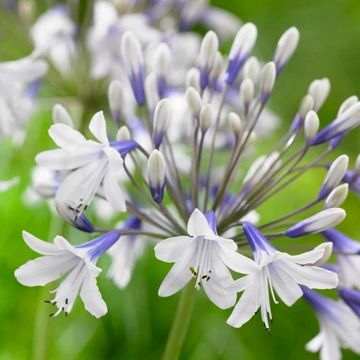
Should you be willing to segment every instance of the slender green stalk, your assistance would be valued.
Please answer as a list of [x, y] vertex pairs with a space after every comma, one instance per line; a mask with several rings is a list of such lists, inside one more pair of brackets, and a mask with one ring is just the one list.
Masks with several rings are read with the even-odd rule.
[[194, 284], [190, 284], [182, 291], [181, 296], [175, 316], [163, 356], [162, 360], [178, 360], [181, 350], [183, 344], [188, 330], [191, 318], [195, 297], [195, 289], [193, 285]]

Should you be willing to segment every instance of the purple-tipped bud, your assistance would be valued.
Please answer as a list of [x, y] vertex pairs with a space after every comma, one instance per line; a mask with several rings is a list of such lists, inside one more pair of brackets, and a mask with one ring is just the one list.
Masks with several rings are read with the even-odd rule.
[[150, 155], [148, 162], [148, 176], [149, 186], [152, 197], [155, 202], [159, 204], [162, 202], [164, 195], [166, 176], [166, 168], [165, 161], [161, 152], [155, 149]]
[[345, 111], [337, 118], [317, 134], [311, 144], [313, 146], [321, 144], [337, 137], [341, 135], [345, 134], [350, 130], [360, 124], [360, 102], [357, 102]]
[[257, 29], [255, 25], [251, 23], [246, 23], [241, 27], [236, 36], [230, 51], [228, 65], [225, 76], [225, 82], [228, 84], [232, 84], [236, 79], [242, 67], [249, 56], [255, 44], [257, 36]]
[[339, 231], [334, 229], [330, 229], [323, 232], [322, 233], [326, 240], [332, 242], [333, 244], [333, 248], [335, 253], [339, 253], [339, 254], [343, 253], [350, 254], [360, 254], [360, 243], [348, 237]]
[[153, 141], [155, 148], [159, 148], [162, 142], [168, 127], [171, 115], [171, 111], [170, 100], [166, 99], [162, 99], [157, 105], [155, 109], [154, 118], [153, 137]]
[[344, 220], [346, 213], [343, 209], [339, 208], [331, 208], [322, 211], [298, 223], [291, 227], [286, 231], [285, 235], [289, 237], [294, 238], [316, 233], [322, 232], [328, 229], [336, 226]]
[[140, 43], [136, 37], [134, 36], [132, 32], [128, 31], [123, 35], [121, 42], [121, 48], [123, 60], [125, 65], [133, 92], [135, 98], [139, 106], [145, 105], [144, 78], [144, 64], [142, 51]]
[[200, 85], [203, 90], [209, 85], [211, 72], [214, 66], [219, 46], [219, 42], [217, 36], [213, 31], [209, 31], [205, 36], [201, 44], [199, 58], [200, 80]]
[[341, 182], [345, 175], [348, 168], [349, 159], [347, 155], [341, 155], [333, 162], [328, 171], [325, 179], [318, 196], [318, 200], [322, 200], [326, 198], [335, 187]]
[[124, 96], [122, 86], [120, 82], [121, 81], [115, 80], [110, 83], [108, 90], [108, 97], [109, 105], [112, 117], [112, 118], [116, 124], [119, 124], [122, 114], [122, 110], [124, 103]]

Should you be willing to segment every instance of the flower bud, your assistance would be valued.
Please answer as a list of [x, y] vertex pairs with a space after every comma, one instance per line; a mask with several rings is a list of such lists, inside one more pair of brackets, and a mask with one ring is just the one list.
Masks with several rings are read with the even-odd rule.
[[259, 80], [260, 82], [260, 86], [261, 96], [260, 100], [263, 104], [266, 101], [274, 86], [276, 78], [276, 68], [274, 62], [270, 62], [265, 65], [261, 71]]
[[189, 107], [194, 117], [198, 117], [201, 109], [201, 103], [202, 103], [200, 95], [193, 87], [189, 87], [186, 91], [186, 100]]
[[306, 116], [309, 111], [313, 110], [314, 106], [314, 100], [311, 95], [305, 95], [300, 104], [299, 110], [298, 112], [301, 119], [305, 119]]
[[200, 85], [202, 89], [208, 86], [210, 74], [215, 63], [216, 57], [218, 51], [219, 43], [217, 36], [214, 31], [209, 31], [205, 36], [202, 41], [200, 49], [199, 61], [200, 75]]
[[199, 124], [202, 132], [205, 133], [210, 126], [212, 121], [213, 116], [213, 112], [212, 108], [210, 104], [205, 104], [201, 109], [199, 119]]
[[360, 100], [358, 98], [357, 96], [352, 96], [343, 101], [343, 102], [340, 107], [338, 111], [337, 116], [338, 117], [342, 114], [348, 109]]
[[121, 50], [122, 56], [127, 72], [130, 82], [133, 93], [138, 105], [140, 106], [144, 105], [145, 101], [144, 84], [144, 64], [142, 51], [140, 43], [138, 39], [134, 35], [131, 31], [126, 31], [121, 40]]
[[334, 120], [317, 134], [313, 140], [312, 145], [318, 145], [328, 141], [339, 136], [344, 135], [350, 130], [360, 124], [360, 101], [351, 106], [346, 110], [342, 113]]
[[328, 171], [325, 179], [318, 196], [318, 200], [322, 200], [340, 183], [344, 176], [347, 170], [348, 166], [349, 159], [347, 155], [341, 155], [333, 162]]
[[154, 67], [156, 76], [157, 84], [157, 90], [160, 97], [164, 96], [166, 85], [166, 78], [169, 68], [171, 61], [171, 53], [168, 45], [164, 43], [160, 43], [155, 51], [154, 58], [154, 62], [155, 66]]
[[307, 114], [305, 118], [304, 127], [305, 137], [307, 141], [307, 142], [313, 139], [317, 132], [319, 128], [319, 124], [320, 124], [318, 115], [315, 111], [311, 110]]
[[245, 64], [242, 73], [244, 78], [248, 78], [252, 80], [255, 85], [258, 81], [261, 69], [259, 62], [257, 58], [253, 56], [248, 59]]
[[332, 208], [323, 210], [316, 214], [296, 224], [287, 230], [285, 234], [286, 236], [294, 238], [303, 236], [308, 234], [312, 234], [322, 232], [328, 229], [336, 226], [344, 220], [346, 213], [343, 209], [339, 208]]
[[283, 67], [284, 67], [291, 57], [295, 51], [297, 47], [299, 39], [299, 30], [295, 27], [290, 27], [287, 31], [283, 33], [278, 42], [275, 53], [273, 59], [276, 65], [277, 72], [280, 72]]
[[348, 193], [349, 185], [346, 183], [340, 185], [333, 189], [326, 199], [324, 208], [333, 208], [341, 206], [344, 201], [346, 200]]
[[242, 128], [242, 122], [240, 118], [236, 113], [232, 112], [230, 113], [229, 113], [228, 117], [230, 125], [231, 128], [235, 135], [239, 136], [241, 132]]
[[155, 109], [154, 118], [153, 140], [155, 148], [159, 148], [163, 140], [163, 138], [167, 130], [169, 123], [171, 115], [171, 111], [170, 100], [166, 99], [162, 99], [157, 105]]
[[235, 81], [240, 70], [246, 60], [251, 52], [255, 44], [257, 36], [257, 29], [255, 25], [251, 23], [245, 23], [240, 29], [237, 34], [230, 50], [228, 66], [226, 72], [225, 80], [227, 84], [231, 84]]
[[255, 90], [255, 88], [254, 84], [252, 80], [248, 78], [247, 78], [243, 80], [240, 86], [240, 96], [243, 101], [245, 105], [249, 104], [253, 98]]
[[220, 52], [217, 52], [213, 68], [211, 74], [212, 87], [216, 85], [216, 81], [220, 75], [223, 70], [223, 58]]
[[118, 124], [120, 120], [122, 114], [121, 113], [124, 103], [124, 95], [123, 90], [121, 84], [118, 80], [115, 80], [110, 83], [108, 90], [108, 97], [109, 105], [113, 120]]
[[360, 175], [360, 154], [359, 154], [356, 159], [354, 168], [354, 172], [359, 175]]
[[328, 78], [324, 78], [322, 79], [317, 79], [313, 81], [310, 85], [308, 89], [308, 95], [312, 96], [312, 97], [314, 101], [313, 110], [318, 111], [326, 100], [330, 91], [330, 82]]
[[71, 127], [74, 127], [73, 122], [71, 117], [67, 110], [61, 105], [59, 104], [55, 104], [52, 111], [52, 119], [54, 124], [62, 124], [67, 125]]
[[156, 149], [152, 151], [148, 160], [148, 176], [149, 186], [152, 197], [155, 202], [159, 204], [163, 201], [165, 185], [166, 174], [166, 170], [165, 161], [161, 152]]
[[196, 68], [190, 68], [186, 75], [185, 84], [187, 88], [192, 87], [197, 91], [200, 92], [200, 71]]
[[131, 134], [127, 126], [121, 126], [117, 132], [116, 139], [117, 141], [121, 141], [130, 140], [131, 138]]

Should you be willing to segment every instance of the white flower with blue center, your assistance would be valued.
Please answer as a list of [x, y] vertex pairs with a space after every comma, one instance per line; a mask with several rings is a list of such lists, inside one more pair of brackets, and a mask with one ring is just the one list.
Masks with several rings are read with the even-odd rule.
[[331, 243], [321, 244], [311, 251], [298, 255], [292, 256], [288, 254], [277, 251], [255, 226], [250, 223], [244, 222], [243, 229], [246, 236], [252, 249], [257, 267], [254, 271], [236, 281], [235, 287], [237, 291], [244, 291], [227, 322], [230, 326], [239, 327], [251, 319], [260, 307], [262, 321], [263, 321], [266, 328], [269, 328], [269, 322], [272, 318], [269, 293], [269, 289], [275, 303], [277, 303], [275, 296], [275, 292], [286, 305], [291, 306], [303, 295], [300, 285], [305, 285], [310, 288], [323, 289], [331, 289], [336, 287], [339, 279], [335, 273], [317, 266], [326, 260], [329, 256], [331, 252]]
[[320, 352], [320, 360], [340, 360], [342, 357], [341, 352], [341, 348], [350, 349], [355, 353], [360, 355], [360, 320], [347, 305], [340, 301], [337, 302], [316, 293], [306, 288], [303, 288], [304, 294], [304, 298], [311, 304], [315, 311], [320, 325], [320, 332], [310, 342], [306, 344], [306, 349], [311, 352]]
[[208, 212], [205, 217], [197, 208], [192, 213], [188, 221], [187, 228], [188, 236], [180, 236], [169, 238], [158, 243], [155, 248], [155, 254], [158, 259], [167, 262], [175, 263], [161, 284], [159, 291], [159, 296], [169, 296], [174, 294], [184, 287], [195, 277], [195, 286], [198, 290], [202, 287], [209, 298], [214, 304], [223, 309], [228, 308], [234, 305], [236, 300], [236, 292], [233, 287], [234, 281], [230, 272], [229, 268], [238, 272], [247, 274], [257, 269], [257, 265], [250, 259], [237, 252], [237, 245], [233, 240], [224, 238], [217, 235], [215, 216], [213, 212]]
[[58, 211], [66, 220], [77, 226], [82, 214], [94, 197], [101, 185], [105, 197], [115, 210], [122, 212], [126, 210], [125, 198], [118, 180], [123, 167], [122, 156], [136, 148], [137, 144], [132, 140], [109, 142], [106, 131], [106, 123], [102, 112], [98, 112], [92, 118], [88, 127], [98, 141], [88, 140], [79, 132], [70, 126], [63, 124], [56, 124], [51, 126], [49, 133], [53, 141], [61, 148], [43, 152], [37, 155], [36, 160], [38, 164], [53, 170], [73, 170], [64, 179], [56, 192], [55, 203]]
[[102, 270], [96, 266], [97, 259], [114, 244], [119, 240], [121, 234], [117, 231], [111, 231], [89, 242], [76, 246], [71, 245], [66, 239], [61, 236], [56, 236], [53, 243], [49, 243], [41, 240], [31, 234], [24, 231], [23, 236], [24, 240], [31, 249], [42, 255], [42, 256], [28, 262], [18, 268], [15, 272], [15, 276], [20, 283], [26, 286], [43, 286], [60, 278], [65, 276], [59, 287], [54, 290], [55, 295], [54, 299], [48, 302], [57, 307], [57, 311], [51, 316], [56, 316], [62, 312], [68, 313], [72, 310], [78, 293], [86, 309], [94, 316], [98, 318], [106, 314], [107, 307], [103, 299], [97, 286], [96, 279]]

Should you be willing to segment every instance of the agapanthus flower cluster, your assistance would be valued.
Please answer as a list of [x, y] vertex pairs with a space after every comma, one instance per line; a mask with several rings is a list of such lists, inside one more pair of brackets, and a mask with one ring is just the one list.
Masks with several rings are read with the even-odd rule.
[[[346, 213], [341, 207], [351, 188], [359, 192], [360, 160], [356, 160], [353, 170], [349, 170], [349, 156], [331, 157], [349, 131], [360, 124], [360, 103], [354, 95], [343, 102], [333, 120], [320, 127], [318, 112], [327, 98], [330, 88], [329, 79], [314, 80], [301, 100], [287, 131], [261, 156], [254, 158], [261, 129], [259, 125], [277, 81], [298, 45], [299, 31], [291, 27], [280, 37], [270, 61], [262, 64], [252, 53], [257, 37], [257, 27], [249, 22], [239, 28], [227, 58], [219, 52], [219, 38], [214, 31], [209, 31], [202, 40], [195, 61], [178, 66], [172, 59], [171, 44], [163, 37], [145, 44], [135, 31], [120, 30], [122, 18], [116, 17], [112, 31], [96, 13], [99, 29], [89, 32], [95, 54], [122, 70], [108, 85], [108, 102], [89, 119], [87, 128], [80, 131], [67, 110], [61, 105], [55, 105], [49, 135], [57, 147], [36, 155], [36, 162], [47, 175], [32, 186], [39, 196], [52, 199], [60, 216], [78, 230], [89, 233], [89, 242], [79, 243], [74, 239], [70, 242], [58, 234], [52, 244], [24, 231], [23, 236], [28, 246], [41, 255], [18, 268], [14, 274], [19, 282], [28, 286], [41, 286], [61, 280], [50, 302], [54, 307], [53, 316], [70, 313], [79, 294], [86, 310], [96, 317], [104, 316], [108, 310], [97, 284], [102, 269], [96, 264], [102, 256], [110, 255], [112, 262], [107, 274], [119, 288], [127, 286], [137, 260], [145, 249], [153, 247], [156, 259], [173, 264], [158, 289], [159, 296], [170, 296], [189, 285], [202, 292], [220, 309], [231, 309], [227, 322], [231, 327], [241, 327], [259, 312], [265, 328], [270, 329], [272, 317], [271, 307], [280, 300], [290, 307], [302, 297], [312, 305], [320, 321], [320, 332], [307, 346], [308, 351], [320, 351], [321, 359], [340, 359], [342, 346], [360, 354], [360, 298], [358, 273], [360, 269], [360, 244], [334, 229], [345, 217]], [[275, 207], [278, 193], [292, 194], [298, 179], [319, 170], [325, 172], [322, 186], [305, 200], [303, 206], [270, 221], [262, 221], [257, 210], [270, 201]], [[310, 244], [302, 239], [318, 232], [325, 241], [302, 253], [292, 254], [292, 244]], [[101, 202], [111, 209], [109, 216], [123, 221], [113, 227], [92, 212]], [[118, 58], [105, 53], [104, 58], [94, 44], [108, 48], [100, 36], [101, 30], [117, 45], [112, 50], [121, 52]], [[340, 300], [332, 300], [317, 292], [323, 289], [335, 289]], [[278, 238], [288, 239], [289, 253], [281, 251], [275, 246]], [[170, 7], [188, 6], [187, 2], [163, 1]], [[95, 67], [108, 75], [109, 63]], [[337, 260], [336, 264], [328, 262], [333, 249]], [[180, 18], [180, 28], [194, 20]], [[181, 81], [172, 81], [174, 75], [185, 73]], [[150, 8], [151, 18], [157, 23], [154, 6]], [[112, 5], [106, 2], [95, 5], [105, 8]]]

